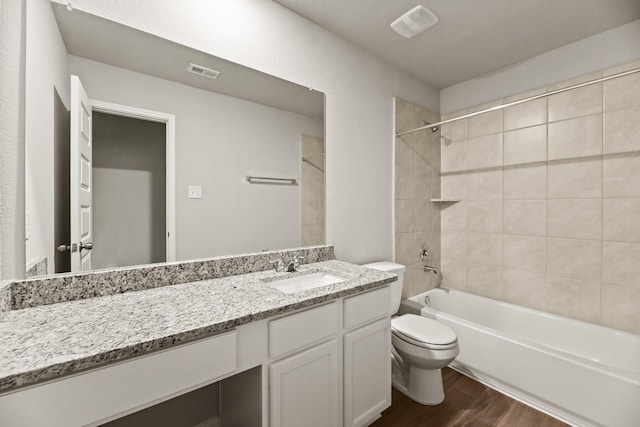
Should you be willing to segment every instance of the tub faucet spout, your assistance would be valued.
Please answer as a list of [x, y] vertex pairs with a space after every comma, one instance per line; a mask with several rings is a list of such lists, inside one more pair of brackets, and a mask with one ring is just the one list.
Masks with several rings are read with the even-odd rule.
[[436, 274], [438, 273], [437, 268], [427, 265], [424, 266], [424, 271], [427, 272], [434, 272], [432, 273]]

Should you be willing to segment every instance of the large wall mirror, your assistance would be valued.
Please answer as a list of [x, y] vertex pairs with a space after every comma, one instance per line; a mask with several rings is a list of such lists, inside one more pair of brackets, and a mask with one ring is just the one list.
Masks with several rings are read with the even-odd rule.
[[118, 267], [324, 243], [324, 95], [318, 91], [289, 82], [49, 0], [35, 0], [27, 3], [25, 132], [26, 146], [26, 267], [28, 276]]

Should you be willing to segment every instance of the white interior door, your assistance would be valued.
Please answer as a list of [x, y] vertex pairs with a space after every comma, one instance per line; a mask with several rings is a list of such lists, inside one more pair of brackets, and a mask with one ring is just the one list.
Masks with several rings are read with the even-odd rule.
[[70, 190], [71, 252], [71, 272], [87, 271], [91, 269], [92, 229], [92, 110], [91, 101], [88, 97], [78, 77], [71, 75], [71, 122], [70, 149], [71, 153], [70, 168]]

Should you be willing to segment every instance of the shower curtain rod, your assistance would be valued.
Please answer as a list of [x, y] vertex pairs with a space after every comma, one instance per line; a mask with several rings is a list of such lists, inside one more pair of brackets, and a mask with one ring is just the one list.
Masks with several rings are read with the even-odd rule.
[[440, 126], [446, 124], [467, 118], [473, 117], [484, 113], [502, 109], [529, 101], [538, 99], [578, 88], [624, 76], [640, 72], [640, 68], [636, 68], [625, 72], [618, 73], [613, 75], [592, 80], [560, 89], [554, 90], [550, 92], [529, 97], [519, 100], [492, 107], [476, 112], [445, 120], [419, 127], [414, 129], [401, 132], [396, 132], [396, 136], [401, 136], [427, 129], [432, 129]]

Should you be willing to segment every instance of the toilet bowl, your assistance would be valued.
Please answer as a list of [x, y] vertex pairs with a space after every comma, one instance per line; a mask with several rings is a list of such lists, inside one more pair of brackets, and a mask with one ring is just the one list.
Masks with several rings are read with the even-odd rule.
[[[392, 380], [394, 387], [416, 402], [426, 405], [436, 405], [442, 402], [445, 396], [443, 386], [441, 369], [449, 364], [459, 353], [459, 347], [455, 332], [447, 326], [432, 319], [412, 314], [407, 314], [399, 316], [394, 316], [391, 321], [392, 337]], [[396, 273], [399, 279], [391, 284], [391, 313], [397, 313], [400, 305], [405, 267], [404, 265], [388, 262], [381, 262], [364, 265], [369, 268]]]

